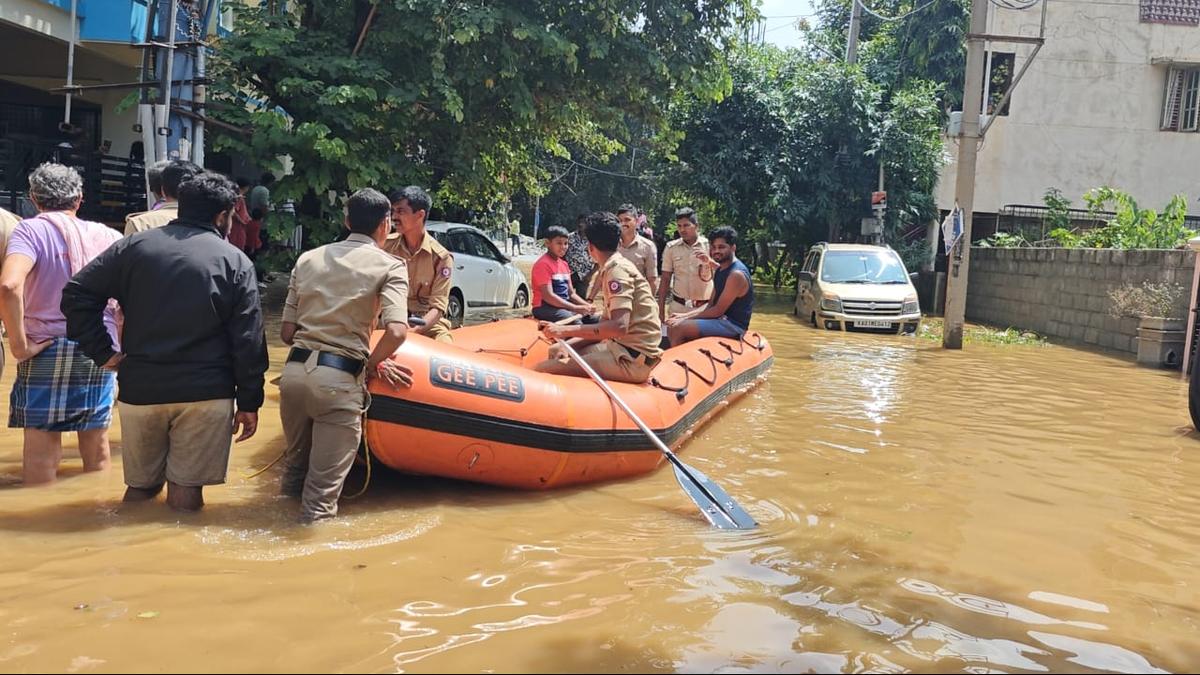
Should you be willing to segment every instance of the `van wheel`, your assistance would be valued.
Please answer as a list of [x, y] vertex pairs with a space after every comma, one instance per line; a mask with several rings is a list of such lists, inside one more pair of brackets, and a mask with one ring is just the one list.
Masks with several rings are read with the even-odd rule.
[[453, 289], [450, 294], [447, 305], [447, 317], [454, 328], [462, 325], [464, 317], [464, 311], [465, 307], [461, 291], [457, 289]]
[[515, 295], [513, 306], [514, 309], [521, 309], [527, 307], [529, 304], [529, 298], [527, 289], [522, 284], [518, 289]]

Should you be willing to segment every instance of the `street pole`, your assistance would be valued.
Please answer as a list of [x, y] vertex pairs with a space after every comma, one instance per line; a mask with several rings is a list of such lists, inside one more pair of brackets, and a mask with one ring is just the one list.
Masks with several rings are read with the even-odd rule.
[[852, 0], [852, 12], [850, 22], [846, 58], [847, 64], [853, 64], [857, 62], [857, 56], [858, 44], [862, 18], [862, 6], [859, 0]]
[[966, 305], [976, 168], [980, 127], [984, 71], [985, 39], [981, 36], [986, 33], [989, 0], [973, 0], [967, 44], [967, 54], [958, 162], [956, 176], [955, 201], [962, 214], [962, 233], [949, 255], [943, 337], [943, 347], [949, 349], [961, 349]]
[[78, 23], [77, 16], [78, 0], [72, 0], [71, 6], [69, 27], [71, 31], [68, 46], [67, 73], [67, 90], [65, 98], [64, 118], [63, 123], [64, 130], [70, 126], [71, 119], [72, 105], [74, 58], [75, 46], [78, 34]]

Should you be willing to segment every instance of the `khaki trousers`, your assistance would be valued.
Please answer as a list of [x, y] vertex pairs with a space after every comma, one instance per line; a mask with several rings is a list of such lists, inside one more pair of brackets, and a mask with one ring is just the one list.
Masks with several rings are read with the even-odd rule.
[[122, 431], [122, 452], [125, 483], [134, 488], [155, 489], [167, 481], [180, 486], [193, 487], [221, 484], [225, 482], [232, 441], [231, 433], [235, 407], [233, 399], [215, 399], [195, 402], [143, 405], [118, 402]]
[[[649, 380], [653, 365], [647, 365], [644, 356], [637, 358], [632, 357], [625, 348], [613, 341], [608, 340], [603, 342], [591, 344], [577, 350], [580, 355], [604, 380], [631, 383], [643, 383]], [[588, 377], [587, 373], [572, 360], [565, 352], [560, 359], [548, 359], [538, 364], [536, 370], [553, 374]]]
[[450, 333], [451, 328], [449, 320], [444, 317], [430, 327], [426, 334], [430, 338], [443, 343], [452, 343], [453, 339]]
[[288, 464], [281, 482], [281, 490], [284, 494], [302, 496], [301, 520], [309, 521], [332, 517], [337, 514], [338, 502], [346, 478], [353, 464], [361, 436], [362, 415], [369, 402], [363, 374], [355, 376], [334, 368], [315, 365], [319, 353], [315, 351], [306, 362], [289, 362], [284, 366], [280, 383], [280, 414], [287, 445]]

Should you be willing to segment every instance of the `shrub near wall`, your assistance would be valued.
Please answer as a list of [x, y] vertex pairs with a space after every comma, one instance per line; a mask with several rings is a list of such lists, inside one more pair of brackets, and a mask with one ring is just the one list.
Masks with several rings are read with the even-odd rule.
[[[1138, 318], [1114, 318], [1108, 314], [1111, 303], [1109, 292], [1124, 285], [1145, 282], [1183, 284], [1190, 292], [1195, 254], [1188, 250], [1141, 250], [1030, 248], [972, 248], [966, 318], [983, 323], [1032, 330], [1050, 337], [1135, 353]], [[1175, 309], [1175, 317], [1187, 318], [1185, 298]]]

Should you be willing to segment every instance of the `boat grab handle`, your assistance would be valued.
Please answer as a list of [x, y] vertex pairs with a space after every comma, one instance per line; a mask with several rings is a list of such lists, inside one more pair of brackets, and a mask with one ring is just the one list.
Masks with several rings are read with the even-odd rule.
[[685, 377], [685, 382], [681, 387], [677, 388], [665, 385], [656, 378], [651, 378], [650, 383], [652, 386], [674, 393], [678, 401], [683, 401], [687, 394], [690, 381], [691, 370], [686, 362], [682, 360], [674, 360], [674, 363], [684, 369]]
[[714, 370], [714, 380], [716, 376], [716, 363], [720, 363], [726, 366], [727, 369], [731, 367], [734, 361], [733, 357], [731, 356], [725, 359], [721, 359], [715, 356], [706, 348], [702, 348], [697, 351], [709, 358], [713, 364]]
[[753, 333], [758, 339], [757, 344], [750, 343], [746, 338], [747, 334], [743, 334], [742, 341], [761, 352], [765, 349], [765, 344], [760, 333]]

